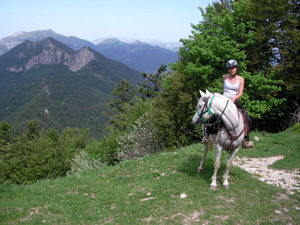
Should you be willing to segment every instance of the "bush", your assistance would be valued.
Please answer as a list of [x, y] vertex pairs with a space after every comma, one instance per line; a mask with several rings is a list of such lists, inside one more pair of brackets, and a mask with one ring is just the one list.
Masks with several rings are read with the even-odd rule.
[[55, 178], [57, 171], [57, 160], [55, 156], [55, 150], [51, 141], [47, 136], [41, 135], [40, 137], [35, 139], [29, 140], [24, 136], [19, 137], [14, 140], [13, 143], [1, 148], [0, 157], [2, 160], [0, 167], [0, 183], [30, 183], [33, 181], [44, 178]]
[[156, 129], [149, 119], [148, 113], [146, 113], [139, 118], [139, 119], [135, 121], [134, 125], [132, 125], [132, 130], [128, 133], [117, 138], [118, 144], [121, 146], [118, 149], [118, 159], [121, 161], [127, 160], [131, 160], [143, 157], [150, 154], [156, 153], [162, 150], [163, 148], [162, 144], [157, 140], [157, 131]]
[[295, 133], [299, 133], [300, 131], [300, 123], [296, 123], [293, 127], [293, 130]]
[[99, 159], [103, 162], [107, 164], [113, 164], [113, 162], [115, 159], [115, 155], [110, 153], [112, 152], [108, 152], [106, 146], [105, 147], [106, 142], [105, 140], [99, 141], [101, 140], [93, 139], [86, 145], [86, 146], [84, 149], [89, 155], [91, 157], [94, 159]]
[[31, 128], [34, 124], [34, 129], [29, 129], [19, 137], [16, 137], [9, 143], [0, 147], [0, 183], [7, 183], [28, 184], [40, 179], [49, 178], [54, 178], [65, 175], [71, 168], [71, 161], [80, 150], [84, 149], [85, 146], [89, 139], [87, 136], [87, 130], [82, 130], [75, 128], [65, 128], [60, 136], [57, 131], [52, 129], [45, 131], [38, 131], [35, 123], [32, 122], [27, 124], [29, 124]]
[[141, 99], [137, 99], [137, 102], [133, 105], [127, 105], [124, 112], [115, 115], [111, 118], [110, 123], [106, 128], [106, 134], [102, 141], [101, 150], [102, 154], [105, 156], [105, 160], [108, 164], [113, 165], [119, 162], [120, 157], [118, 155], [118, 149], [121, 147], [119, 143], [117, 143], [121, 141], [119, 140], [122, 136], [126, 136], [127, 133], [130, 132], [133, 125], [140, 117], [152, 107], [151, 101], [144, 101]]
[[81, 150], [71, 161], [71, 169], [67, 173], [68, 176], [76, 174], [80, 174], [91, 170], [97, 170], [99, 171], [107, 165], [100, 160], [102, 159], [95, 159], [91, 156], [89, 155], [87, 151], [83, 150]]

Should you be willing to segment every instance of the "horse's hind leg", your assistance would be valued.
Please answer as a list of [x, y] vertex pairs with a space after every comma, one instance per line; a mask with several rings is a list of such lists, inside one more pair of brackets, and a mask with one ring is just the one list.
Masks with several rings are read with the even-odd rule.
[[212, 182], [210, 186], [211, 191], [212, 190], [216, 190], [217, 188], [217, 172], [220, 167], [220, 160], [221, 156], [222, 148], [218, 143], [216, 146], [216, 155], [214, 167], [214, 173], [212, 177]]
[[238, 151], [240, 149], [238, 148], [236, 149], [230, 153], [230, 155], [228, 159], [226, 168], [223, 178], [224, 182], [223, 180], [223, 186], [225, 189], [229, 189], [230, 185], [229, 187], [229, 183], [228, 181], [230, 168], [231, 168], [234, 157]]
[[208, 145], [206, 145], [208, 144], [204, 145], [204, 151], [202, 159], [200, 163], [200, 165], [197, 170], [197, 173], [201, 172], [203, 169], [205, 163], [205, 159], [208, 149]]

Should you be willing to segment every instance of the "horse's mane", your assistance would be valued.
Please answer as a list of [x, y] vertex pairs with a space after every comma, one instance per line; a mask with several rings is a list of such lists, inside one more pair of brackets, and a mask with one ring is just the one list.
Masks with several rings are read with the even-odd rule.
[[219, 93], [215, 92], [210, 94], [221, 97], [225, 99], [228, 99], [226, 97]]
[[216, 92], [211, 94], [221, 96], [225, 97], [221, 94]]
[[215, 92], [216, 93], [212, 93], [215, 95], [219, 97], [220, 97], [226, 101], [228, 100], [228, 98], [219, 93]]
[[[228, 99], [228, 98], [219, 93], [215, 92], [210, 94], [220, 97], [225, 101], [229, 100]], [[198, 102], [197, 107], [199, 105], [202, 97], [201, 97]]]

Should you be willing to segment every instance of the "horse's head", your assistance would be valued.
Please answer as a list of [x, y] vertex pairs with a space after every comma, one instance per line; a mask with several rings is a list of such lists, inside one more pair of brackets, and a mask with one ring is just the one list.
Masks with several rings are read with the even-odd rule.
[[198, 102], [197, 106], [197, 110], [192, 120], [193, 123], [199, 125], [201, 124], [201, 122], [205, 123], [210, 120], [213, 116], [213, 114], [211, 111], [211, 109], [209, 101], [213, 96], [214, 95], [207, 90], [206, 89], [206, 93], [205, 93], [200, 90], [200, 94], [201, 96]]

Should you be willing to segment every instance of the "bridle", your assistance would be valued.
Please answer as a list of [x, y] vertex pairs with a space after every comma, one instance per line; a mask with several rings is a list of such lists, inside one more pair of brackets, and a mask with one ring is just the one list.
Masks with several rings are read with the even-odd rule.
[[[206, 103], [205, 104], [202, 109], [200, 113], [198, 109], [197, 108], [197, 113], [200, 118], [201, 122], [209, 126], [212, 126], [218, 123], [222, 122], [221, 118], [225, 111], [228, 105], [228, 102], [231, 100], [227, 100], [226, 105], [219, 117], [217, 118], [215, 122], [211, 124], [209, 123], [215, 116], [216, 115], [212, 113], [211, 109], [213, 100], [215, 96], [215, 94], [214, 94], [211, 99], [209, 104], [208, 106], [208, 102], [209, 98], [202, 100]], [[230, 146], [230, 150], [232, 150], [232, 145], [234, 141], [240, 137], [245, 130], [246, 128], [246, 121], [244, 117], [245, 116], [242, 116], [243, 118], [244, 127], [240, 133], [236, 136], [232, 136], [230, 132], [228, 131], [234, 129], [234, 128], [229, 129], [225, 126], [224, 125], [225, 130], [229, 137], [231, 141]], [[204, 113], [205, 114], [207, 113], [211, 116], [209, 120], [205, 121], [203, 118]], [[238, 115], [239, 117], [240, 113], [243, 115], [240, 109], [238, 109]]]
[[[205, 104], [202, 108], [201, 112], [200, 113], [198, 108], [197, 110], [197, 113], [200, 118], [201, 122], [205, 124], [209, 124], [209, 123], [214, 116], [215, 118], [215, 115], [211, 110], [213, 100], [215, 96], [215, 94], [214, 94], [211, 99], [209, 104], [208, 106], [208, 102], [209, 98], [202, 100], [206, 103]], [[226, 105], [221, 114], [216, 120], [217, 121], [212, 124], [209, 125], [213, 125], [222, 121], [221, 118], [225, 111], [228, 105], [229, 100], [227, 100]], [[204, 120], [203, 115], [206, 114], [207, 112], [210, 116], [210, 119], [206, 121]]]

